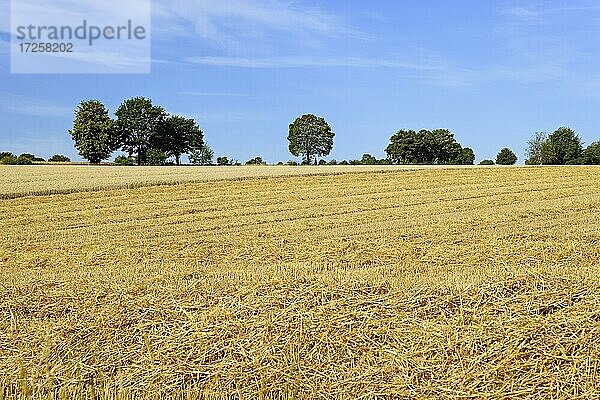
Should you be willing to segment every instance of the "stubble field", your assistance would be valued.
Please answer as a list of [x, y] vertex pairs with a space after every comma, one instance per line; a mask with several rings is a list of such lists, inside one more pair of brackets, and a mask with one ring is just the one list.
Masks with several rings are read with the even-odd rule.
[[266, 177], [0, 199], [0, 398], [295, 398], [299, 399], [392, 398], [520, 398], [587, 399], [600, 397], [600, 184], [598, 168], [547, 168], [430, 169], [329, 175]]

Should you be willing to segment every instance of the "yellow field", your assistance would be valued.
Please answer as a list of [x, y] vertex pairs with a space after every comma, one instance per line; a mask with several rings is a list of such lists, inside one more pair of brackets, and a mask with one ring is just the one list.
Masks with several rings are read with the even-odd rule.
[[327, 399], [342, 398], [471, 398], [504, 399], [520, 398], [587, 399], [600, 397], [600, 189], [599, 168], [546, 168], [437, 169], [355, 174], [284, 177], [206, 182], [0, 200], [0, 397], [65, 398], [211, 398], [244, 399], [267, 398]]
[[[264, 177], [314, 175], [356, 172], [393, 171], [422, 168], [428, 168], [423, 166], [370, 166], [366, 165], [350, 166], [261, 166], [189, 167], [127, 167], [80, 165], [45, 165], [23, 166], [0, 166], [0, 199], [21, 197], [27, 195], [38, 195], [61, 194], [108, 189], [133, 188], [156, 185], [165, 185], [230, 179], [240, 179]], [[448, 166], [445, 168], [461, 168], [461, 166]]]

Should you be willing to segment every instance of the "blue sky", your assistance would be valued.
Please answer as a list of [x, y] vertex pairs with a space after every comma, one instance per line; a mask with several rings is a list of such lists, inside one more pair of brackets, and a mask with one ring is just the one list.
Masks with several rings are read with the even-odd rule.
[[287, 152], [287, 125], [303, 113], [314, 113], [326, 118], [336, 133], [334, 149], [329, 158], [344, 159], [359, 158], [365, 151], [382, 158], [390, 136], [400, 129], [449, 128], [463, 145], [474, 148], [478, 160], [492, 158], [505, 145], [516, 151], [522, 163], [527, 140], [535, 131], [552, 131], [563, 124], [574, 128], [587, 144], [600, 138], [600, 4], [596, 1], [387, 1], [337, 0], [327, 1], [253, 0], [153, 1], [152, 73], [147, 75], [10, 75], [9, 46], [9, 1], [0, 1], [0, 151], [31, 152], [44, 157], [60, 153], [79, 159], [67, 132], [72, 124], [73, 110], [81, 99], [99, 99], [113, 112], [124, 99], [135, 96], [149, 97], [172, 113], [196, 118], [215, 153], [244, 161], [258, 155], [273, 163], [294, 158]]

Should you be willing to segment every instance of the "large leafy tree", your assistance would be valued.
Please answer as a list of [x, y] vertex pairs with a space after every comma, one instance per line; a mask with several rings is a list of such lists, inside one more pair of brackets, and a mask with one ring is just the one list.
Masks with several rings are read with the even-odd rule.
[[288, 136], [290, 153], [296, 156], [302, 155], [306, 164], [311, 164], [314, 157], [323, 156], [327, 156], [331, 151], [333, 147], [333, 139], [335, 135], [331, 128], [324, 118], [316, 116], [312, 114], [306, 114], [296, 119], [293, 123], [289, 125], [289, 134]]
[[549, 165], [563, 165], [573, 163], [579, 163], [581, 159], [583, 151], [582, 141], [581, 140], [574, 130], [567, 127], [561, 127], [548, 136], [547, 140], [543, 143], [541, 151], [542, 164]]
[[533, 136], [528, 142], [528, 146], [526, 151], [527, 159], [524, 164], [531, 165], [542, 165], [542, 152], [543, 146], [547, 139], [547, 134], [544, 132], [536, 132]]
[[110, 117], [108, 111], [102, 103], [96, 100], [90, 100], [81, 102], [75, 112], [75, 117], [73, 128], [69, 132], [80, 155], [91, 163], [96, 164], [107, 158], [116, 149], [118, 142], [114, 122]]
[[155, 146], [160, 135], [160, 131], [167, 117], [167, 113], [162, 107], [153, 105], [150, 99], [142, 97], [136, 97], [123, 102], [114, 114], [117, 116], [116, 124], [120, 137], [120, 142], [123, 149], [131, 155], [135, 155], [136, 163], [140, 165], [147, 163], [148, 150]]
[[413, 164], [422, 162], [422, 156], [425, 150], [424, 146], [423, 135], [412, 130], [400, 130], [390, 138], [390, 143], [385, 150], [389, 159], [396, 164]]
[[400, 164], [468, 164], [474, 162], [474, 154], [471, 162], [472, 149], [463, 149], [460, 144], [456, 142], [453, 134], [449, 131], [445, 129], [437, 129], [432, 131], [422, 130], [418, 132], [411, 130], [402, 130], [393, 135], [390, 139], [390, 143], [386, 149], [388, 159], [395, 163]]
[[513, 165], [517, 162], [518, 158], [516, 154], [511, 150], [508, 148], [504, 148], [502, 149], [501, 149], [496, 158], [496, 164], [501, 165]]
[[425, 161], [429, 164], [448, 164], [460, 158], [462, 151], [462, 147], [456, 141], [453, 134], [448, 129], [436, 129], [436, 130], [424, 132], [425, 144], [427, 151]]
[[162, 150], [170, 157], [175, 156], [176, 164], [180, 166], [180, 161], [181, 155], [189, 152], [193, 149], [203, 147], [204, 138], [202, 131], [194, 119], [186, 118], [179, 116], [170, 116], [164, 120], [154, 140], [152, 140], [152, 146]]

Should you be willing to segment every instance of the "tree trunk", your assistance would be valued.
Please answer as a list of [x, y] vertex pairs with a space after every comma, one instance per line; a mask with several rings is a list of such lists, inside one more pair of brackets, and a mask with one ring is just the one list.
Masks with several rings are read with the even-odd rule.
[[180, 155], [175, 155], [176, 159], [176, 165], [178, 165], [179, 167], [180, 163]]

